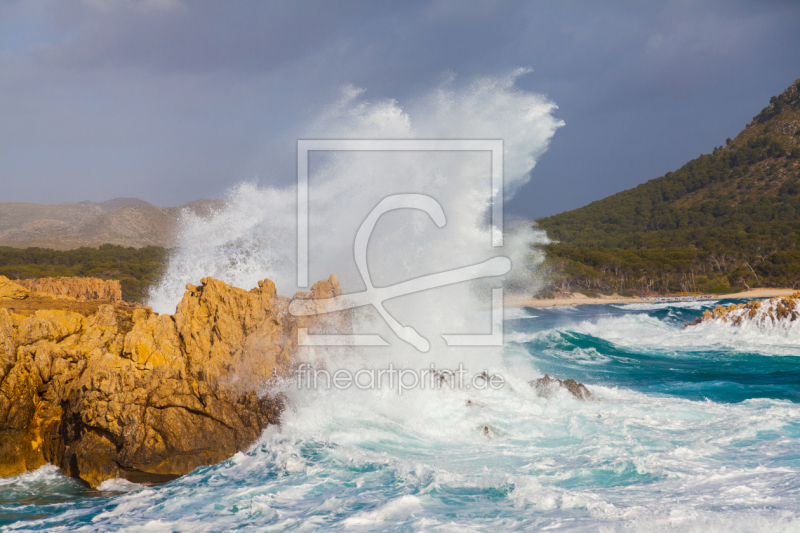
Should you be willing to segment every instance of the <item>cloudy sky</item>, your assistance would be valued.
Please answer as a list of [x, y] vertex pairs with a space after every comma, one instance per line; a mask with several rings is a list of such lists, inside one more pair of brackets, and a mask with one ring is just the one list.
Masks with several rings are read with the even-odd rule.
[[455, 73], [457, 81], [504, 74], [522, 66], [533, 70], [516, 81], [519, 88], [543, 94], [559, 106], [556, 116], [564, 121], [527, 183], [507, 205], [508, 214], [535, 218], [574, 208], [671, 171], [738, 133], [774, 96], [800, 76], [800, 1], [633, 1], [473, 2], [462, 0], [383, 2], [244, 2], [162, 0], [0, 1], [0, 201], [51, 203], [133, 196], [164, 206], [223, 195], [229, 185], [257, 177], [262, 184], [286, 184], [294, 178], [295, 140], [300, 129], [350, 85], [365, 89], [370, 98], [395, 98], [400, 104]]

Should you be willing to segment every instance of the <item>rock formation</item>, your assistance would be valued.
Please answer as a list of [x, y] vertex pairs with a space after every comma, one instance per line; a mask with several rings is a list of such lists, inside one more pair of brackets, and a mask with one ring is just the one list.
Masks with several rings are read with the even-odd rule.
[[[25, 296], [26, 289], [0, 277], [0, 321], [0, 476], [15, 475], [52, 462], [68, 475], [81, 478], [94, 487], [111, 478], [120, 477], [136, 482], [163, 482], [187, 473], [199, 466], [217, 463], [250, 446], [268, 424], [277, 424], [283, 402], [274, 381], [290, 372], [295, 360], [297, 327], [314, 327], [314, 317], [296, 318], [288, 313], [289, 298], [278, 296], [271, 280], [260, 281], [258, 288], [246, 291], [207, 277], [198, 286], [189, 285], [174, 315], [159, 315], [148, 308], [40, 297], [11, 300]], [[314, 285], [311, 297], [340, 294], [335, 276]]]
[[566, 388], [576, 399], [586, 401], [595, 399], [586, 386], [572, 379], [563, 380], [550, 378], [546, 373], [545, 376], [529, 383], [535, 389], [538, 396], [548, 398], [554, 393], [556, 387]]
[[4, 276], [0, 276], [0, 299], [22, 300], [31, 297], [31, 291], [28, 289], [18, 284], [12, 282]]
[[64, 277], [60, 278], [38, 278], [18, 280], [16, 283], [29, 289], [34, 293], [42, 293], [67, 296], [81, 301], [90, 300], [100, 300], [115, 303], [122, 303], [122, 294], [120, 282], [116, 280], [103, 280], [95, 278]]
[[711, 310], [705, 310], [702, 316], [691, 322], [686, 322], [685, 327], [693, 326], [704, 322], [719, 321], [736, 326], [747, 324], [753, 324], [757, 326], [770, 326], [781, 325], [787, 327], [800, 316], [800, 292], [796, 292], [790, 296], [773, 298], [766, 300], [754, 300], [740, 304], [732, 304], [726, 307], [721, 305]]

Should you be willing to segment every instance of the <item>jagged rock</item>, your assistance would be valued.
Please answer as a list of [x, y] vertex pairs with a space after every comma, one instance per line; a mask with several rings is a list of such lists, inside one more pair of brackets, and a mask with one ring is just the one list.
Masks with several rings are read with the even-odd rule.
[[[0, 307], [0, 476], [15, 475], [53, 462], [68, 475], [81, 478], [94, 487], [110, 478], [121, 477], [136, 482], [162, 482], [184, 475], [199, 466], [217, 463], [250, 446], [267, 425], [278, 423], [283, 399], [265, 385], [271, 377], [289, 373], [296, 358], [296, 327], [314, 327], [315, 317], [302, 317], [302, 322], [288, 313], [289, 298], [278, 296], [271, 280], [259, 281], [259, 287], [246, 291], [207, 277], [198, 286], [190, 285], [174, 316], [154, 314], [150, 309], [108, 304], [87, 308], [89, 302], [61, 302], [66, 309], [31, 309], [14, 304]], [[339, 294], [338, 281], [333, 277], [312, 287], [312, 296]]]
[[5, 299], [21, 300], [27, 298], [31, 295], [31, 291], [17, 283], [13, 282], [4, 276], [0, 276], [0, 298]]
[[103, 280], [95, 278], [62, 277], [60, 278], [36, 278], [20, 280], [16, 283], [28, 288], [31, 292], [70, 297], [79, 300], [98, 300], [116, 303], [122, 302], [121, 286], [119, 280]]
[[563, 380], [551, 378], [546, 373], [545, 376], [529, 383], [536, 391], [540, 397], [549, 398], [553, 393], [556, 387], [566, 388], [575, 398], [585, 401], [595, 399], [586, 386], [572, 379]]
[[764, 301], [768, 305], [762, 305], [762, 301], [754, 300], [741, 304], [732, 304], [726, 307], [720, 305], [711, 310], [705, 310], [702, 316], [691, 322], [686, 322], [686, 327], [696, 325], [706, 321], [721, 320], [726, 323], [730, 320], [733, 325], [741, 325], [747, 322], [755, 322], [759, 324], [769, 323], [794, 322], [800, 315], [796, 309], [798, 301], [800, 301], [800, 292], [796, 292], [790, 296], [773, 298]]
[[230, 386], [241, 380], [260, 383], [269, 378], [275, 368], [279, 372], [284, 371], [291, 362], [294, 320], [287, 319], [288, 299], [277, 297], [275, 286], [270, 280], [261, 281], [258, 288], [248, 291], [228, 286], [223, 282], [209, 278], [203, 278], [201, 286], [188, 285], [183, 299], [178, 306], [174, 317], [177, 330], [184, 343], [187, 367], [193, 376], [209, 383]]

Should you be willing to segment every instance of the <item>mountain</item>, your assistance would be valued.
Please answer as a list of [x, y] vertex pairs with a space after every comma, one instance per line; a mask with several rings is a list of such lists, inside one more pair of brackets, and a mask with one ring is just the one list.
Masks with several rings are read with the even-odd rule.
[[678, 170], [575, 210], [538, 220], [537, 224], [558, 242], [548, 247], [551, 266], [556, 273], [554, 285], [562, 289], [575, 285], [585, 290], [674, 291], [716, 290], [721, 292], [739, 287], [766, 286], [800, 286], [800, 79], [778, 96], [772, 97], [770, 102], [736, 138], [689, 162]]
[[0, 203], [0, 245], [18, 248], [37, 247], [66, 250], [87, 246], [97, 247], [103, 244], [114, 244], [129, 247], [159, 246], [166, 247], [174, 246], [181, 214], [185, 209], [199, 216], [206, 216], [225, 205], [223, 200], [200, 200], [174, 207], [161, 208], [135, 198], [119, 198], [99, 203], [89, 201], [52, 205], [21, 203]]
[[133, 198], [115, 198], [113, 199], [98, 203], [86, 200], [77, 203], [85, 205], [92, 205], [100, 207], [104, 212], [113, 210], [132, 205], [153, 205], [141, 199]]

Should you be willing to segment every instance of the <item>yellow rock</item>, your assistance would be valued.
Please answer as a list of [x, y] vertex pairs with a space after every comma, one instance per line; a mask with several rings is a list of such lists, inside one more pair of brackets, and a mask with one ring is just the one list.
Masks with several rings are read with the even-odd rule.
[[180, 349], [180, 341], [173, 318], [168, 315], [158, 316], [144, 309], [138, 309], [132, 313], [133, 329], [125, 336], [123, 352], [123, 356], [130, 358], [139, 368], [152, 368], [159, 365], [168, 365], [178, 368], [184, 373], [184, 359]]
[[[63, 300], [64, 309], [52, 309], [54, 298], [43, 302], [48, 309], [31, 310], [29, 306], [15, 315], [0, 307], [0, 475], [15, 475], [50, 462], [57, 465], [68, 475], [79, 477], [94, 487], [111, 477], [123, 477], [136, 482], [165, 482], [201, 466], [221, 461], [253, 444], [267, 425], [277, 423], [284, 402], [280, 395], [263, 390], [270, 377], [288, 373], [295, 362], [297, 327], [319, 327], [314, 316], [297, 319], [288, 313], [289, 299], [278, 296], [271, 280], [260, 281], [258, 288], [246, 291], [206, 277], [199, 286], [190, 285], [174, 316], [153, 314], [150, 309], [103, 304], [78, 312], [74, 301]], [[327, 298], [340, 292], [335, 276], [312, 286], [311, 298]], [[8, 283], [11, 294], [24, 294]]]
[[99, 300], [117, 303], [122, 302], [121, 283], [117, 280], [103, 280], [95, 278], [60, 277], [62, 278], [37, 278], [20, 280], [19, 284], [37, 293], [37, 296], [44, 295], [61, 298], [68, 298], [80, 300]]
[[32, 316], [24, 318], [17, 328], [16, 337], [16, 345], [23, 345], [31, 344], [41, 339], [45, 339], [58, 342], [71, 335], [80, 331], [83, 327], [84, 317], [77, 313], [58, 310], [39, 310]]
[[204, 278], [202, 284], [186, 292], [176, 311], [174, 318], [180, 336], [184, 340], [188, 369], [198, 380], [209, 382], [212, 386], [227, 385], [234, 387], [247, 386], [255, 382], [262, 382], [274, 374], [286, 373], [291, 362], [291, 356], [284, 355], [285, 344], [291, 340], [292, 320], [280, 320], [279, 316], [287, 315], [288, 299], [277, 297], [274, 284], [268, 280], [261, 281], [258, 288], [248, 291], [230, 286], [221, 281], [211, 278]]
[[18, 284], [13, 282], [4, 276], [0, 276], [0, 299], [10, 299], [21, 300], [29, 297], [31, 294], [30, 290]]
[[[740, 325], [744, 323], [745, 319], [754, 319], [758, 317], [759, 311], [762, 307], [762, 301], [754, 300], [743, 304], [732, 304], [727, 307], [718, 306], [711, 311], [707, 310], [703, 312], [702, 319], [695, 321], [692, 325], [708, 320], [720, 318], [726, 322], [731, 313], [738, 310], [747, 310], [743, 315], [731, 317], [735, 325]], [[766, 301], [768, 306], [762, 316], [762, 321], [768, 317], [773, 321], [787, 319], [793, 321], [800, 317], [800, 314], [795, 310], [797, 307], [797, 300], [800, 299], [800, 292], [795, 292], [791, 297], [778, 297], [772, 298]]]

